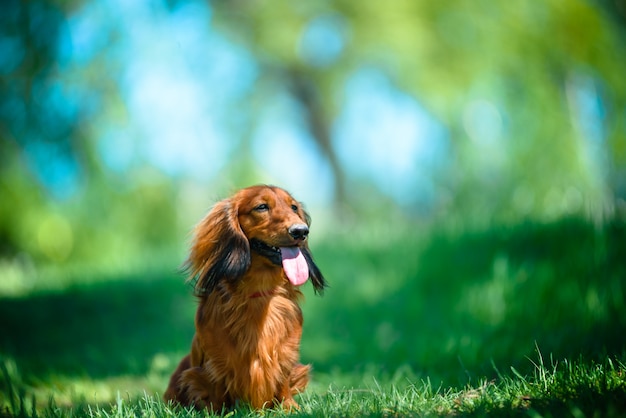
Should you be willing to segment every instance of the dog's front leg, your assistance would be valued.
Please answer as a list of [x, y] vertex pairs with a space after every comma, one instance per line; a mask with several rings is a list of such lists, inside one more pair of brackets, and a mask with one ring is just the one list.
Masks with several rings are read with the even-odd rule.
[[311, 369], [311, 365], [304, 365], [297, 363], [293, 368], [289, 376], [289, 385], [291, 395], [295, 395], [304, 391], [309, 381], [309, 374]]
[[279, 388], [275, 397], [275, 402], [281, 405], [283, 409], [287, 410], [294, 409], [299, 409], [299, 405], [293, 398], [293, 396], [302, 392], [303, 392], [309, 381], [309, 376], [310, 366], [306, 366], [298, 363], [293, 368], [289, 374], [288, 380]]
[[206, 408], [220, 414], [224, 408], [230, 408], [232, 405], [232, 400], [228, 397], [226, 388], [222, 385], [217, 384], [209, 379], [208, 375], [204, 369], [200, 367], [193, 367], [183, 372], [181, 379], [181, 391], [190, 404], [197, 409], [201, 409]]

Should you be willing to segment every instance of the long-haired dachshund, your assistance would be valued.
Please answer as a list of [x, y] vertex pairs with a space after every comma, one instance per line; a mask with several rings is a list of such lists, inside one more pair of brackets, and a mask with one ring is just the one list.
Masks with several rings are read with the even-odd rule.
[[306, 241], [309, 232], [310, 218], [299, 202], [283, 189], [271, 186], [254, 186], [240, 190], [232, 197], [217, 203], [197, 227], [186, 266], [199, 301], [195, 319], [196, 332], [191, 345], [191, 353], [183, 358], [171, 377], [164, 400], [217, 411], [234, 406], [239, 400], [257, 408], [281, 404], [285, 408], [299, 407], [292, 396], [304, 390], [308, 382], [310, 366], [299, 364], [299, 349], [303, 320], [298, 301], [303, 295], [297, 288], [310, 278], [316, 292], [322, 292], [327, 283], [313, 260]]

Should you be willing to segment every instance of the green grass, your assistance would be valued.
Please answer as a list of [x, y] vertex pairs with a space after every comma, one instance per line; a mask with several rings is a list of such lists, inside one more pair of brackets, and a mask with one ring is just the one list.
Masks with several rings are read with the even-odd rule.
[[[302, 343], [302, 360], [314, 364], [313, 382], [299, 398], [302, 407], [297, 416], [618, 416], [626, 414], [626, 225], [614, 220], [600, 226], [574, 218], [546, 224], [532, 223], [462, 232], [393, 232], [381, 227], [312, 241], [315, 257], [331, 284], [323, 298], [316, 297], [307, 285], [304, 307], [305, 325]], [[0, 410], [7, 416], [195, 416], [199, 413], [170, 408], [158, 400], [177, 361], [187, 351], [193, 330], [195, 303], [189, 289], [175, 270], [180, 259], [163, 262], [172, 268], [141, 269], [134, 273], [86, 274], [83, 268], [54, 274], [23, 270], [22, 277], [0, 287]], [[246, 417], [258, 414], [241, 405], [229, 414]], [[21, 276], [14, 265], [11, 278]], [[280, 417], [283, 411], [265, 412]]]
[[[358, 389], [341, 389], [331, 386], [321, 393], [305, 393], [298, 397], [301, 407], [299, 411], [286, 412], [279, 409], [265, 411], [263, 415], [280, 416], [288, 415], [306, 417], [349, 416], [448, 416], [550, 417], [621, 416], [626, 412], [626, 367], [622, 362], [609, 360], [602, 364], [587, 365], [565, 361], [561, 363], [545, 365], [540, 361], [534, 365], [535, 370], [531, 377], [523, 376], [513, 368], [510, 376], [503, 376], [493, 381], [483, 381], [473, 386], [469, 385], [460, 390], [436, 388], [426, 381], [381, 385], [375, 381]], [[52, 397], [45, 408], [37, 410], [36, 401], [12, 385], [7, 369], [3, 368], [8, 390], [4, 413], [10, 416], [29, 417], [40, 416], [105, 417], [168, 416], [191, 417], [212, 415], [205, 411], [199, 412], [165, 404], [157, 396], [145, 393], [141, 396], [130, 396], [117, 393], [114, 400], [108, 405], [91, 405], [82, 400], [71, 407], [59, 407]], [[217, 416], [258, 416], [259, 412], [242, 405], [232, 411], [225, 411]]]

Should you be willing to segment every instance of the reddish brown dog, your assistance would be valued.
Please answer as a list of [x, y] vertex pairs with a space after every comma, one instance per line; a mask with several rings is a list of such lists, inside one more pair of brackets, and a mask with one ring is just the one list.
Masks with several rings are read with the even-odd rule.
[[171, 377], [164, 400], [219, 411], [241, 401], [258, 408], [280, 404], [285, 408], [298, 407], [292, 396], [304, 390], [308, 382], [310, 366], [299, 364], [299, 349], [303, 320], [298, 301], [303, 295], [297, 288], [310, 278], [316, 292], [322, 292], [326, 284], [323, 275], [313, 261], [307, 243], [310, 219], [299, 202], [283, 189], [271, 186], [254, 186], [240, 190], [230, 198], [217, 203], [196, 228], [191, 251], [186, 265], [199, 300], [195, 321], [196, 332], [191, 345], [191, 353], [183, 358]]

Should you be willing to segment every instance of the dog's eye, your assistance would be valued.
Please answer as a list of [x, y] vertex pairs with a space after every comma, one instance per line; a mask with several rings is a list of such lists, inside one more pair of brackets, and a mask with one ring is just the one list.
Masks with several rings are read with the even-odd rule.
[[264, 203], [254, 207], [253, 211], [262, 212], [269, 210], [269, 208], [268, 204]]
[[291, 205], [291, 209], [295, 212], [297, 213], [298, 209], [299, 208], [295, 205]]

